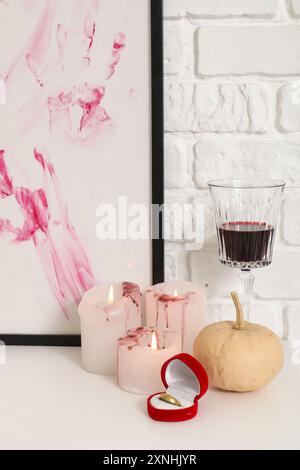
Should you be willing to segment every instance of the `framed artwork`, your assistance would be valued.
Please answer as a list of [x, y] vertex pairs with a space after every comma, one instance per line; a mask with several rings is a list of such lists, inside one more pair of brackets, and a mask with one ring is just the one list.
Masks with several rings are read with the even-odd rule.
[[[163, 105], [162, 2], [158, 0], [0, 0], [0, 74], [3, 96], [0, 106], [0, 337], [6, 344], [45, 345], [80, 345], [77, 305], [83, 293], [98, 282], [110, 280], [134, 281], [143, 288], [163, 280], [164, 270], [163, 239], [151, 239], [151, 204], [163, 204]], [[139, 206], [147, 208], [149, 223], [146, 236], [130, 236], [126, 230]]]

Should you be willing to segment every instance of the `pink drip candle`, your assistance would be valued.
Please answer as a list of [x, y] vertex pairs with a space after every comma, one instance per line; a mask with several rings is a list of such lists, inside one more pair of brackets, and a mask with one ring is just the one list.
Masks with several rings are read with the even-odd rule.
[[121, 336], [125, 335], [128, 329], [139, 327], [141, 324], [141, 296], [139, 287], [135, 284], [125, 282], [121, 283], [105, 284], [94, 287], [85, 293], [78, 308], [81, 326], [81, 344], [82, 364], [84, 369], [92, 373], [106, 375], [116, 375], [117, 365], [117, 341]]
[[206, 294], [204, 289], [193, 284], [187, 281], [173, 281], [164, 283], [157, 284], [148, 289], [145, 294], [146, 314], [146, 323], [148, 327], [153, 327], [163, 329], [169, 329], [176, 332], [181, 343], [182, 352], [192, 354], [194, 341], [199, 332], [201, 331], [207, 322], [206, 313]]
[[126, 335], [118, 340], [118, 365], [117, 372], [118, 384], [120, 388], [128, 392], [146, 395], [154, 393], [164, 389], [161, 380], [161, 369], [163, 364], [169, 359], [181, 351], [181, 347], [177, 335], [170, 331], [142, 327], [130, 330]]

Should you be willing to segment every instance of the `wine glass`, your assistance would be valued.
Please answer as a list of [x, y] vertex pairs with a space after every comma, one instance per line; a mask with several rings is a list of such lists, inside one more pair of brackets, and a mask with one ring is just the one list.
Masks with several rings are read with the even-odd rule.
[[251, 270], [269, 265], [272, 261], [274, 239], [282, 194], [286, 183], [280, 180], [264, 179], [228, 179], [222, 180], [209, 181], [208, 185], [212, 199], [218, 238], [219, 258], [221, 263], [229, 267], [238, 268], [242, 271], [240, 275], [242, 301], [245, 319], [249, 321], [249, 313], [250, 301], [253, 290], [254, 277]]

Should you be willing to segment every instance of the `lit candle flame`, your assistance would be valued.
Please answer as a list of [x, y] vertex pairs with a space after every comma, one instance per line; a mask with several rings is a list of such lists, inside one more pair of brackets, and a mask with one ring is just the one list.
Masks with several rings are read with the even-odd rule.
[[173, 293], [174, 296], [178, 296], [178, 292], [176, 288], [174, 291], [174, 295]]
[[109, 291], [107, 303], [110, 305], [113, 304], [114, 300], [114, 292], [113, 285], [111, 285]]
[[157, 344], [157, 340], [156, 333], [154, 332], [152, 333], [151, 348], [153, 350], [157, 350], [158, 348]]

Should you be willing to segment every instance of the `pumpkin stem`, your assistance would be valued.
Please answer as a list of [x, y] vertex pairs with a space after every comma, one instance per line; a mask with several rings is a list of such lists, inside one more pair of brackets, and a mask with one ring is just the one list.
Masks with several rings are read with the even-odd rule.
[[243, 312], [240, 300], [238, 294], [235, 292], [231, 292], [231, 296], [233, 300], [236, 310], [236, 322], [233, 328], [239, 330], [244, 330], [246, 329], [246, 325], [245, 325]]

